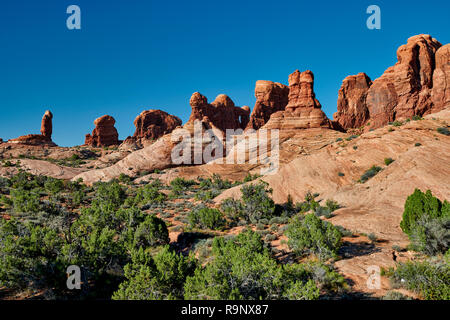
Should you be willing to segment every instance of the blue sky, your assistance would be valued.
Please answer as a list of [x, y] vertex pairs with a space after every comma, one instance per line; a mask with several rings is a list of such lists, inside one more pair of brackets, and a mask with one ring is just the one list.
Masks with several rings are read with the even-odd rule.
[[[296, 69], [313, 71], [315, 75], [315, 92], [327, 115], [331, 118], [336, 109], [337, 94], [342, 81], [347, 75], [365, 72], [374, 80], [396, 61], [396, 49], [411, 36], [427, 32], [444, 44], [450, 41], [449, 13], [450, 2], [441, 0], [351, 1], [284, 1], [246, 0], [208, 1], [80, 0], [4, 0], [0, 5], [0, 138], [7, 139], [30, 133], [39, 133], [41, 117], [47, 108], [54, 113], [53, 141], [62, 146], [81, 145], [84, 141], [84, 135], [92, 131], [94, 119], [105, 114], [114, 116], [121, 140], [134, 133], [133, 119], [143, 110], [157, 108], [176, 115], [186, 122], [190, 114], [189, 97], [197, 90], [212, 100], [220, 93], [228, 94], [237, 105], [254, 105], [254, 85], [256, 80], [271, 80], [287, 84], [288, 75]], [[66, 25], [66, 8], [72, 4], [80, 5], [82, 16], [82, 30], [67, 30]], [[374, 3], [381, 8], [381, 30], [368, 30], [366, 8]]]

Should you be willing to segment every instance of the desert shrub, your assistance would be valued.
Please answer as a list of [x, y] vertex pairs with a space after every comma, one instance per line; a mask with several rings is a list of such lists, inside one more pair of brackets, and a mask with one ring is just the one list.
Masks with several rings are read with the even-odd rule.
[[339, 138], [336, 139], [335, 142], [339, 142], [343, 141], [343, 139], [339, 137]]
[[271, 255], [258, 234], [250, 230], [246, 230], [237, 236], [229, 239], [215, 238], [212, 245], [212, 253], [213, 259], [204, 267], [199, 266], [193, 276], [187, 278], [185, 285], [185, 299], [227, 299], [231, 300], [290, 299], [318, 299], [320, 294], [319, 288], [320, 284], [315, 281], [313, 273], [307, 266], [302, 264], [280, 265]]
[[450, 247], [450, 217], [431, 218], [427, 216], [422, 216], [416, 223], [416, 225], [410, 236], [412, 249], [423, 252], [428, 255], [432, 256], [441, 253], [445, 253]]
[[226, 222], [223, 215], [219, 210], [202, 206], [204, 207], [196, 208], [190, 212], [188, 216], [188, 220], [192, 228], [193, 227], [208, 229], [220, 229], [224, 227]]
[[169, 243], [169, 239], [167, 226], [163, 220], [153, 215], [148, 215], [145, 219], [136, 229], [134, 236], [134, 243], [136, 247], [144, 247], [153, 246], [164, 245]]
[[195, 185], [195, 181], [191, 180], [187, 180], [183, 178], [179, 177], [176, 178], [170, 182], [171, 190], [170, 194], [168, 195], [172, 198], [174, 198], [181, 195], [184, 192], [188, 190], [191, 186]]
[[370, 169], [369, 169], [360, 177], [360, 181], [361, 183], [365, 183], [367, 181], [371, 178], [375, 176], [376, 174], [382, 170], [382, 168], [378, 166], [373, 165]]
[[64, 283], [65, 271], [59, 257], [63, 241], [54, 230], [29, 223], [23, 223], [13, 219], [7, 221], [0, 218], [0, 287], [5, 286], [11, 289], [38, 289], [44, 284], [51, 285], [55, 287]]
[[385, 296], [383, 296], [382, 300], [412, 300], [412, 298], [405, 295], [397, 291], [392, 290], [392, 291], [387, 292]]
[[123, 173], [121, 173], [118, 178], [118, 181], [125, 184], [129, 184], [131, 183], [133, 179], [130, 176]]
[[41, 206], [39, 194], [35, 191], [30, 191], [22, 189], [14, 189], [10, 191], [11, 195], [11, 200], [13, 204], [14, 211], [17, 213], [36, 213], [41, 210]]
[[442, 261], [423, 261], [421, 262], [414, 262], [400, 263], [396, 269], [389, 272], [391, 280], [394, 286], [399, 287], [403, 287], [416, 292], [422, 296], [426, 300], [450, 300], [450, 265]]
[[392, 125], [396, 127], [402, 126], [403, 124], [403, 122], [397, 120], [393, 122], [392, 121]]
[[335, 200], [327, 199], [325, 205], [326, 203], [326, 208], [327, 208], [331, 211], [329, 212], [333, 212], [341, 207], [340, 206], [338, 203], [339, 202], [333, 201]]
[[125, 203], [130, 206], [138, 205], [161, 204], [165, 202], [167, 197], [166, 195], [158, 190], [158, 188], [152, 185], [148, 184], [138, 189], [134, 198], [132, 197], [127, 198]]
[[330, 223], [322, 220], [313, 214], [309, 214], [307, 215], [294, 217], [288, 227], [286, 234], [288, 237], [288, 245], [298, 255], [313, 254], [317, 255], [321, 260], [337, 257], [337, 251], [341, 244], [342, 235], [339, 230]]
[[367, 237], [368, 237], [370, 241], [375, 242], [376, 242], [378, 238], [377, 237], [374, 233], [369, 233]]
[[247, 173], [249, 174], [244, 178], [243, 183], [249, 182], [255, 180], [261, 176], [258, 174], [254, 174], [252, 175], [251, 173]]
[[273, 201], [269, 196], [272, 192], [272, 190], [268, 188], [268, 184], [262, 181], [257, 184], [252, 184], [244, 185], [241, 189], [242, 196], [240, 201], [231, 199], [231, 198], [224, 200], [221, 205], [221, 209], [230, 219], [237, 220], [240, 218], [252, 223], [257, 223], [262, 219], [270, 219], [273, 217], [275, 210], [275, 205]]
[[338, 176], [342, 177], [346, 175], [345, 174], [341, 172], [338, 172]]
[[119, 289], [113, 294], [112, 299], [117, 300], [163, 300], [182, 299], [184, 295], [184, 291], [183, 287], [187, 276], [192, 275], [196, 267], [195, 259], [191, 256], [186, 258], [182, 255], [171, 250], [169, 246], [165, 246], [153, 257], [146, 251], [144, 251], [142, 247], [132, 252], [131, 262], [125, 266], [124, 270], [125, 280], [119, 285]]
[[450, 130], [446, 127], [439, 127], [438, 129], [437, 127], [437, 132], [444, 135], [449, 136], [450, 134]]
[[395, 161], [391, 158], [385, 158], [384, 161], [385, 165], [387, 166], [394, 162]]
[[407, 199], [405, 203], [404, 209], [403, 218], [400, 225], [403, 231], [404, 232], [409, 235], [414, 228], [417, 222], [422, 216], [426, 215], [432, 218], [437, 218], [446, 215], [448, 203], [443, 206], [442, 202], [437, 198], [433, 196], [429, 189], [425, 194], [420, 190], [416, 188], [414, 192]]
[[331, 210], [327, 207], [323, 207], [319, 206], [314, 210], [314, 214], [318, 217], [324, 216], [326, 218], [331, 218], [332, 216]]
[[411, 119], [415, 121], [422, 120], [424, 119], [422, 117], [418, 115], [413, 115]]
[[418, 142], [416, 144], [415, 142], [415, 147], [420, 147], [422, 144]]

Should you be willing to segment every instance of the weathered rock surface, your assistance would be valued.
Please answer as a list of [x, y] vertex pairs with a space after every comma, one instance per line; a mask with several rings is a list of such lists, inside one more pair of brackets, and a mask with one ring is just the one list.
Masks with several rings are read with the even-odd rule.
[[115, 120], [112, 116], [104, 115], [94, 121], [95, 128], [92, 133], [86, 135], [85, 144], [86, 146], [99, 147], [105, 147], [113, 145], [119, 145], [118, 134], [117, 130], [114, 126], [115, 124]]
[[433, 87], [432, 91], [433, 107], [432, 111], [441, 110], [445, 108], [450, 107], [450, 44], [446, 44], [437, 50], [435, 57], [435, 69], [433, 75]]
[[[448, 84], [450, 80], [450, 65], [449, 45], [443, 46], [435, 39], [428, 35], [417, 35], [408, 39], [407, 44], [401, 46], [397, 51], [398, 62], [393, 66], [387, 69], [382, 76], [374, 81], [371, 85], [359, 75], [346, 78], [339, 93], [338, 111], [335, 115], [335, 120], [346, 129], [359, 127], [366, 124], [368, 128], [377, 128], [395, 120], [402, 120], [417, 115], [421, 116], [440, 111], [450, 105]], [[351, 86], [352, 77], [361, 78]]]
[[321, 110], [321, 106], [319, 102], [315, 97], [314, 88], [314, 77], [312, 72], [308, 70], [304, 72], [297, 70], [289, 76], [289, 90], [288, 103], [284, 111], [279, 111], [273, 114], [268, 122], [264, 127], [268, 129], [288, 129], [286, 130], [299, 129], [316, 128], [320, 127], [327, 128], [332, 128], [331, 121], [326, 117], [325, 113]]
[[145, 110], [134, 120], [134, 123], [136, 130], [133, 136], [127, 138], [124, 142], [124, 144], [136, 144], [140, 148], [144, 147], [154, 142], [162, 136], [173, 131], [177, 127], [182, 125], [181, 119], [175, 116], [169, 114], [161, 110]]
[[222, 94], [218, 95], [214, 101], [210, 104], [208, 103], [207, 98], [198, 92], [196, 92], [191, 96], [190, 103], [192, 109], [190, 117], [187, 123], [187, 126], [191, 126], [195, 120], [201, 121], [224, 132], [228, 129], [245, 129], [248, 123], [250, 114], [249, 109], [247, 106], [241, 108], [235, 106], [234, 102], [226, 95]]
[[53, 116], [51, 112], [47, 110], [44, 115], [42, 119], [41, 126], [41, 134], [30, 134], [18, 137], [18, 138], [8, 140], [8, 143], [15, 144], [20, 144], [36, 146], [56, 146], [56, 144], [52, 141], [51, 137], [52, 133], [52, 120]]
[[44, 115], [42, 119], [41, 126], [41, 134], [45, 137], [49, 137], [47, 138], [51, 139], [52, 133], [52, 124], [53, 114], [48, 110], [47, 110]]
[[364, 73], [358, 73], [360, 74], [349, 76], [345, 78], [339, 91], [337, 106], [337, 111], [333, 116], [342, 128], [346, 129], [351, 128], [357, 128], [363, 126], [369, 118], [369, 111], [366, 104], [366, 99], [367, 93], [372, 83], [369, 77]]
[[272, 82], [273, 81], [257, 80], [255, 87], [255, 96], [257, 100], [256, 102], [246, 129], [250, 129], [257, 130], [267, 123], [273, 113], [284, 110], [288, 102], [289, 87], [280, 83]]

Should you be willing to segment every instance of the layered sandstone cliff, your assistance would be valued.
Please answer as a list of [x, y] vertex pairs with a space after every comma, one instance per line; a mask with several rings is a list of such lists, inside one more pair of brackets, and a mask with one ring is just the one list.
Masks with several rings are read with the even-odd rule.
[[407, 44], [401, 46], [397, 51], [398, 62], [393, 66], [387, 69], [382, 76], [371, 83], [369, 78], [363, 74], [347, 77], [344, 81], [339, 92], [338, 111], [334, 116], [335, 120], [346, 129], [360, 127], [364, 125], [368, 128], [377, 128], [395, 120], [403, 120], [417, 115], [421, 116], [440, 111], [450, 105], [450, 95], [448, 83], [450, 82], [450, 65], [449, 44], [443, 46], [435, 39], [428, 35], [417, 35], [408, 39]]

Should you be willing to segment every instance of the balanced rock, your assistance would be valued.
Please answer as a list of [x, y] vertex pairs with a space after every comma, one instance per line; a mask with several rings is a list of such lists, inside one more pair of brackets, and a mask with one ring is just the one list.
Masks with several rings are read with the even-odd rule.
[[192, 109], [190, 117], [185, 127], [189, 127], [197, 120], [201, 121], [208, 126], [217, 128], [224, 132], [228, 129], [245, 129], [249, 121], [250, 109], [246, 106], [242, 108], [236, 107], [233, 101], [226, 95], [222, 94], [218, 95], [214, 101], [210, 104], [208, 103], [207, 98], [198, 92], [196, 92], [191, 96], [190, 105]]
[[86, 135], [85, 144], [86, 146], [99, 147], [105, 147], [113, 145], [119, 145], [118, 134], [117, 130], [114, 126], [115, 124], [115, 120], [112, 116], [104, 115], [94, 121], [95, 128], [92, 133]]
[[337, 111], [333, 117], [343, 129], [356, 128], [363, 126], [369, 118], [369, 112], [366, 103], [366, 97], [369, 89], [372, 84], [371, 79], [364, 73], [359, 73], [359, 74], [346, 77], [343, 82], [339, 92], [337, 104]]
[[314, 77], [312, 72], [308, 70], [304, 72], [297, 70], [289, 76], [289, 90], [288, 103], [284, 111], [275, 112], [270, 118], [265, 128], [270, 129], [302, 129], [323, 127], [326, 128], [332, 128], [331, 121], [327, 118], [325, 114], [321, 109], [321, 105], [315, 97], [314, 88]]
[[255, 86], [255, 92], [256, 102], [248, 124], [246, 129], [250, 129], [257, 130], [267, 123], [273, 113], [284, 110], [288, 102], [289, 87], [282, 84], [270, 81], [258, 80]]
[[134, 121], [134, 123], [136, 130], [133, 136], [126, 139], [124, 143], [128, 143], [132, 142], [136, 143], [138, 147], [142, 148], [152, 143], [159, 138], [164, 135], [173, 131], [176, 127], [181, 126], [182, 122], [180, 118], [169, 114], [161, 110], [146, 110], [141, 113]]

